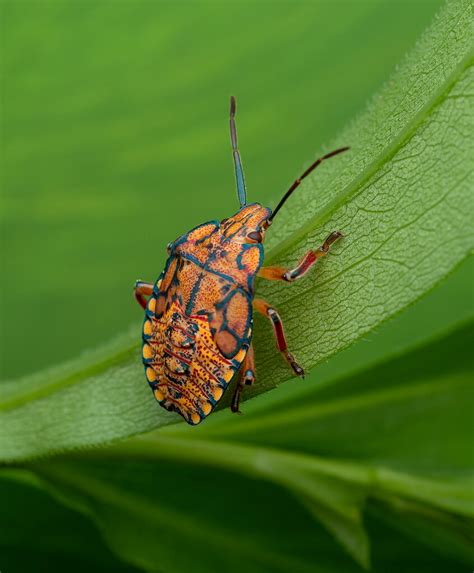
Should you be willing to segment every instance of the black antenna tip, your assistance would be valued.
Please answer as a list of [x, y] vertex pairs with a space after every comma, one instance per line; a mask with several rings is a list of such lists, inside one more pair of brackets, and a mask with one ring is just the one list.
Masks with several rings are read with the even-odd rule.
[[349, 146], [345, 146], [337, 149], [329, 153], [322, 158], [324, 159], [328, 159], [338, 154], [346, 151], [350, 149], [350, 147]]
[[230, 99], [230, 114], [232, 117], [235, 116], [236, 108], [236, 100], [234, 96], [231, 96]]

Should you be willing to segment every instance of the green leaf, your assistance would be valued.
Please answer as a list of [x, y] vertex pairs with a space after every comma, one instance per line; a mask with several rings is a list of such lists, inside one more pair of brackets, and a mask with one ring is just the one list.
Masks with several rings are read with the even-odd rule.
[[[334, 143], [352, 144], [352, 154], [331, 161], [299, 189], [275, 224], [268, 260], [291, 265], [307, 249], [318, 245], [329, 231], [339, 227], [347, 236], [311, 276], [294, 285], [259, 284], [257, 294], [267, 296], [283, 315], [292, 351], [308, 369], [348, 346], [428, 292], [466, 257], [474, 242], [469, 216], [470, 196], [469, 172], [472, 141], [467, 124], [471, 116], [468, 99], [472, 85], [472, 67], [470, 57], [470, 3], [462, 1], [450, 3], [390, 81], [360, 118]], [[104, 443], [177, 421], [154, 403], [143, 379], [138, 350], [130, 334], [110, 346], [51, 371], [2, 385], [0, 453], [3, 460], [13, 460]], [[289, 378], [289, 372], [275, 353], [269, 327], [258, 320], [255, 336], [259, 377], [254, 393], [262, 392]]]
[[[472, 107], [469, 102], [473, 86], [473, 64], [470, 34], [472, 8], [470, 2], [450, 2], [397, 72], [373, 101], [368, 110], [334, 141], [330, 148], [352, 145], [351, 151], [312, 174], [309, 182], [295, 194], [271, 230], [267, 260], [290, 266], [309, 249], [319, 246], [329, 232], [339, 228], [346, 236], [310, 279], [295, 285], [262, 283], [259, 293], [276, 305], [284, 317], [287, 334], [300, 360], [309, 366], [328, 358], [410, 304], [431, 288], [472, 250], [474, 243], [469, 217], [472, 183], [470, 157], [474, 149], [469, 127], [472, 123]], [[269, 351], [260, 351], [259, 369], [266, 374], [265, 383], [278, 382], [285, 377], [285, 370]], [[257, 348], [269, 334], [267, 329], [256, 334]]]
[[0, 554], [2, 570], [12, 573], [22, 573], [26, 571], [47, 571], [53, 573], [65, 571], [78, 572], [99, 570], [105, 572], [132, 573], [138, 571], [134, 567], [121, 563], [103, 543], [94, 524], [84, 517], [58, 503], [52, 496], [43, 490], [38, 479], [30, 473], [3, 469], [0, 473]]
[[[306, 393], [304, 400], [274, 402], [269, 409], [230, 423], [224, 412], [216, 413], [208, 424], [194, 428], [176, 425], [102, 449], [97, 449], [28, 465], [64, 499], [94, 517], [109, 543], [126, 561], [151, 569], [161, 563], [166, 571], [214, 571], [225, 563], [228, 571], [239, 570], [241, 562], [226, 559], [232, 546], [250, 571], [319, 570], [334, 570], [317, 555], [321, 535], [316, 525], [306, 525], [294, 535], [291, 529], [306, 522], [298, 508], [290, 509], [285, 492], [293, 494], [308, 512], [325, 526], [355, 560], [366, 568], [369, 563], [369, 544], [365, 523], [365, 509], [376, 509], [389, 524], [406, 532], [406, 523], [413, 523], [415, 540], [430, 544], [429, 538], [446, 541], [429, 549], [458, 564], [468, 564], [473, 558], [474, 495], [471, 487], [473, 474], [471, 450], [472, 422], [470, 414], [473, 396], [470, 345], [474, 339], [474, 321], [451, 334], [399, 358]], [[267, 493], [260, 482], [270, 483]], [[428, 365], [423, 371], [416, 367], [420, 363]], [[254, 401], [266, 401], [266, 395]], [[187, 552], [179, 552], [183, 543]]]
[[[140, 460], [140, 455], [117, 459], [112, 456], [95, 461], [65, 460], [33, 467], [63, 500], [69, 498], [71, 505], [93, 515], [110, 546], [124, 559], [148, 570], [212, 572], [217, 571], [241, 571], [243, 561], [248, 571], [355, 571], [359, 570], [343, 552], [335, 549], [335, 543], [297, 502], [282, 487], [224, 470], [217, 470], [204, 464], [190, 464], [185, 461]], [[299, 533], [295, 536], [289, 528], [291, 522]]]

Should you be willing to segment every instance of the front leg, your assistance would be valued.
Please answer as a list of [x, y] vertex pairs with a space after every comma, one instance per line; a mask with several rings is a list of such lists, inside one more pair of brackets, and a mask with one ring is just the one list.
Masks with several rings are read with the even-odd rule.
[[296, 361], [292, 354], [288, 350], [287, 344], [282, 321], [277, 311], [262, 299], [254, 299], [253, 305], [256, 311], [267, 317], [271, 321], [274, 331], [277, 347], [280, 352], [296, 374], [302, 378], [304, 378], [304, 370]]
[[338, 230], [329, 235], [321, 246], [316, 251], [310, 250], [293, 270], [275, 266], [262, 267], [257, 276], [270, 280], [280, 280], [288, 282], [292, 282], [304, 276], [313, 266], [317, 261], [319, 259], [328, 253], [331, 245], [336, 241], [343, 236]]

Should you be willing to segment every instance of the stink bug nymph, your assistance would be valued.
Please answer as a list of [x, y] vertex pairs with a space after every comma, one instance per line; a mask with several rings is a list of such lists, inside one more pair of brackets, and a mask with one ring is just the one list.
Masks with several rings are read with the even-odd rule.
[[327, 254], [332, 244], [343, 235], [338, 231], [332, 232], [317, 250], [310, 250], [294, 268], [290, 269], [274, 266], [263, 267], [265, 234], [277, 213], [294, 190], [322, 161], [347, 150], [347, 147], [340, 148], [318, 159], [292, 184], [273, 211], [257, 203], [247, 203], [244, 176], [238, 147], [235, 120], [236, 102], [231, 96], [230, 105], [230, 132], [240, 210], [234, 215], [221, 221], [215, 220], [199, 225], [167, 246], [169, 256], [164, 269], [155, 284], [137, 281], [135, 285], [135, 298], [145, 310], [143, 329], [143, 360], [147, 380], [159, 404], [169, 411], [177, 411], [189, 424], [196, 425], [210, 414], [223, 395], [235, 374], [238, 378], [230, 409], [238, 413], [241, 394], [244, 387], [255, 382], [254, 352], [252, 342], [253, 309], [269, 319], [273, 327], [277, 348], [297, 376], [303, 377], [304, 372], [287, 347], [282, 321], [276, 309], [264, 300], [254, 298], [254, 281], [256, 276], [266, 279], [292, 282], [304, 276], [319, 258]]

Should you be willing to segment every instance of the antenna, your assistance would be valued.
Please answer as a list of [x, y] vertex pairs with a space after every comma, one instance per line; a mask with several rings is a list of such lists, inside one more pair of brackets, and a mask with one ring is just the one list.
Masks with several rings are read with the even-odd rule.
[[347, 151], [350, 147], [342, 147], [331, 152], [318, 159], [299, 177], [295, 180], [278, 204], [271, 215], [268, 220], [271, 223], [273, 219], [278, 212], [289, 197], [293, 192], [300, 184], [304, 178], [308, 176], [313, 170], [325, 160], [334, 156], [340, 153]]
[[238, 197], [241, 209], [246, 203], [246, 191], [244, 175], [240, 155], [238, 148], [237, 134], [235, 122], [236, 102], [235, 97], [231, 95], [230, 102], [230, 131], [232, 148], [235, 170]]

